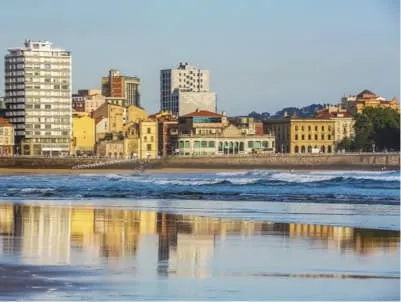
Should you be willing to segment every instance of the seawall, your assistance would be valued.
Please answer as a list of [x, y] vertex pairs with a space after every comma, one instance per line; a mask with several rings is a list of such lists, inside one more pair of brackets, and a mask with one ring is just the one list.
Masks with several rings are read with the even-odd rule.
[[360, 154], [316, 154], [300, 155], [278, 154], [256, 156], [248, 157], [243, 156], [213, 157], [171, 158], [163, 163], [163, 167], [174, 168], [209, 168], [222, 169], [227, 168], [236, 169], [240, 168], [249, 169], [341, 169], [376, 170], [388, 169], [400, 170], [400, 153], [372, 153]]
[[172, 157], [167, 159], [153, 160], [147, 162], [141, 161], [125, 161], [117, 162], [102, 158], [54, 158], [32, 157], [0, 157], [0, 168], [37, 169], [71, 169], [79, 165], [100, 164], [100, 166], [92, 167], [98, 169], [136, 169], [142, 166], [146, 169], [173, 168], [202, 169], [341, 169], [374, 170], [400, 170], [400, 153], [351, 153], [349, 154], [316, 154], [300, 155], [278, 154], [247, 156], [196, 157]]

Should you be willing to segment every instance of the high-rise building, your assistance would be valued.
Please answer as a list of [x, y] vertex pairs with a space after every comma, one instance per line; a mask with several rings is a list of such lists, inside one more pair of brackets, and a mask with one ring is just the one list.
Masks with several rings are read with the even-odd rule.
[[5, 55], [5, 100], [7, 108], [6, 116], [14, 126], [18, 153], [29, 155], [54, 155], [70, 152], [72, 128], [71, 81], [71, 56], [69, 51], [62, 49], [54, 48], [49, 41], [36, 41], [26, 40], [24, 47], [8, 49], [8, 54]]
[[209, 71], [199, 69], [186, 63], [180, 63], [177, 68], [161, 70], [160, 75], [160, 99], [161, 111], [168, 111], [177, 116], [180, 116], [198, 110], [216, 111], [216, 94], [209, 91]]
[[134, 105], [140, 108], [140, 91], [139, 93], [140, 80], [138, 77], [134, 77], [121, 75], [119, 70], [109, 70], [109, 75], [106, 77], [102, 77], [102, 94], [107, 97], [121, 98], [125, 98], [129, 105]]

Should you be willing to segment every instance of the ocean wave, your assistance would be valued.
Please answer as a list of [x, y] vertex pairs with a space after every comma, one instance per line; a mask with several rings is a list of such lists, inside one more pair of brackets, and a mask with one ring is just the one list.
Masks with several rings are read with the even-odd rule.
[[44, 193], [53, 192], [56, 190], [53, 188], [22, 188], [20, 191], [20, 192], [25, 193]]

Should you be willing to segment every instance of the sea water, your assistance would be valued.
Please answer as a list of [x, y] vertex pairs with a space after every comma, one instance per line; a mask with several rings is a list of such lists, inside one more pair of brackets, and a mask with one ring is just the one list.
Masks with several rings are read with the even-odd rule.
[[209, 300], [265, 300], [269, 299], [340, 300], [399, 300], [400, 252], [399, 246], [400, 224], [400, 171], [363, 172], [345, 171], [292, 172], [253, 170], [249, 171], [218, 173], [158, 174], [113, 173], [95, 174], [86, 173], [70, 175], [0, 175], [0, 299], [78, 300], [131, 300], [136, 299], [159, 300]]

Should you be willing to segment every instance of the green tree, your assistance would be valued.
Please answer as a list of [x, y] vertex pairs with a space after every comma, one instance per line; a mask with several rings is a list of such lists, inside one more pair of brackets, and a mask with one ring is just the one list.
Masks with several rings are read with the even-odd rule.
[[381, 151], [387, 149], [400, 150], [400, 116], [398, 112], [390, 108], [366, 108], [362, 113], [356, 115], [355, 128], [355, 139], [352, 145], [352, 149], [359, 151], [359, 150], [366, 151], [372, 151], [374, 145], [376, 151]]
[[350, 138], [346, 137], [339, 143], [338, 148], [338, 149], [347, 151], [347, 152], [351, 150], [351, 146], [352, 142], [351, 142]]

